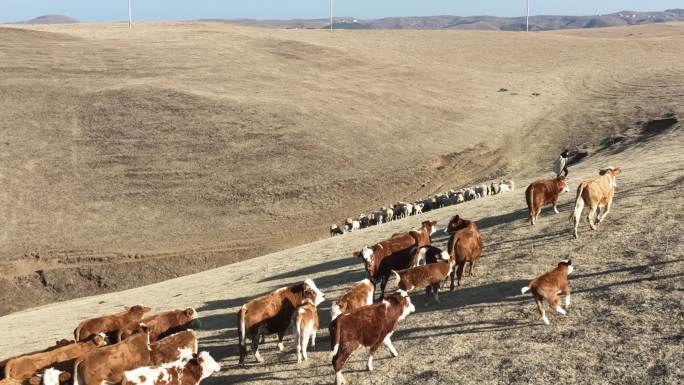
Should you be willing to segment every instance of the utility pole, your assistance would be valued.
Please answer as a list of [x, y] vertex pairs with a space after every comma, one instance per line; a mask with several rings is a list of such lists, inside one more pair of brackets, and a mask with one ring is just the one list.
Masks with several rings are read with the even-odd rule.
[[332, 32], [333, 28], [333, 0], [329, 0], [329, 4], [330, 20], [330, 29]]
[[526, 32], [529, 32], [529, 26], [530, 8], [530, 0], [527, 0], [527, 9], [526, 26]]
[[129, 29], [132, 29], [132, 8], [131, 1], [133, 0], [128, 0], [128, 7], [129, 25]]

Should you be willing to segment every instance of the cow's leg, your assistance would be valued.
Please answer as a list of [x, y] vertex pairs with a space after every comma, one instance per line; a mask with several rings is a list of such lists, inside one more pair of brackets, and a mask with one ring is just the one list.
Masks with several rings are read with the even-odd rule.
[[300, 321], [298, 318], [297, 322], [294, 327], [295, 327], [295, 336], [296, 342], [295, 340], [296, 348], [297, 362], [301, 364], [302, 358], [302, 349], [303, 331], [301, 328], [302, 326], [299, 321]]
[[568, 285], [566, 283], [565, 287], [561, 288], [561, 292], [564, 294], [565, 298], [565, 305], [566, 311], [568, 307], [569, 308], [571, 300], [570, 299], [571, 290], [570, 289]]
[[557, 199], [558, 198], [554, 199], [552, 203], [553, 205], [553, 209], [555, 213], [555, 214], [559, 214], [559, 212], [557, 208]]
[[542, 319], [547, 326], [550, 322], [546, 316], [545, 311], [542, 300], [543, 299], [540, 295], [535, 292], [534, 294], [534, 298], [537, 308], [539, 312], [542, 317]]
[[310, 339], [311, 347], [312, 350], [315, 350], [315, 343], [317, 331], [314, 329], [312, 331]]
[[597, 229], [595, 225], [595, 218], [597, 213], [598, 205], [594, 204], [592, 204], [589, 209], [588, 218], [589, 223], [592, 230], [596, 230]]
[[454, 280], [455, 279], [456, 271], [455, 269], [452, 269], [452, 271], [450, 275], [451, 277], [450, 291], [453, 291], [455, 289]]
[[553, 296], [547, 299], [547, 300], [549, 304], [550, 308], [556, 310], [556, 312], [562, 315], [566, 315], [566, 311], [560, 306], [560, 298], [555, 293]]
[[388, 281], [388, 277], [387, 276], [383, 276], [381, 279], [381, 294], [380, 298], [383, 298], [385, 293], [385, 289]]
[[399, 354], [393, 345], [392, 342], [390, 338], [393, 333], [394, 332], [390, 333], [386, 336], [385, 337], [382, 342], [388, 349], [393, 357], [397, 357], [400, 355]]
[[605, 207], [605, 211], [597, 218], [597, 224], [603, 221], [607, 215], [610, 211], [612, 204], [612, 200], [610, 200]]
[[475, 263], [475, 261], [473, 260], [469, 262], [469, 271], [468, 276], [473, 276], [473, 272]]
[[346, 384], [346, 382], [342, 374], [342, 369], [344, 365], [350, 356], [359, 346], [358, 342], [354, 341], [347, 344], [341, 344], [340, 349], [335, 356], [333, 356], [332, 362], [336, 375], [336, 385]]
[[303, 333], [303, 337], [301, 342], [302, 346], [303, 359], [307, 362], [308, 358], [307, 350], [311, 335], [312, 324], [310, 322], [305, 328]]
[[459, 262], [457, 270], [457, 285], [460, 286], [461, 286], [461, 282], [463, 273], [465, 266], [465, 258], [460, 261]]
[[439, 294], [440, 284], [438, 283], [433, 285], [432, 286], [433, 296], [437, 304], [440, 304]]
[[284, 349], [283, 338], [284, 340], [285, 331], [279, 331], [278, 334], [278, 342], [277, 347], [279, 351], [283, 351]]
[[251, 340], [252, 342], [251, 347], [255, 358], [259, 363], [263, 363], [264, 361], [259, 352], [260, 327], [259, 329], [257, 330], [252, 333]]
[[535, 212], [534, 215], [534, 222], [535, 224], [542, 210], [542, 204], [540, 203], [537, 207]]

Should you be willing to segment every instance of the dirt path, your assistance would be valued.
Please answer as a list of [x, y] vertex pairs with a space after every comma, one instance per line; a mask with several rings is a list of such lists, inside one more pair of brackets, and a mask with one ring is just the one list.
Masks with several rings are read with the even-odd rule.
[[[546, 208], [534, 229], [527, 224], [522, 190], [474, 201], [336, 238], [328, 239], [209, 271], [140, 288], [38, 307], [0, 318], [0, 352], [5, 356], [38, 349], [69, 335], [77, 321], [89, 316], [116, 311], [124, 304], [145, 303], [158, 311], [195, 305], [203, 322], [200, 347], [219, 359], [225, 370], [205, 382], [209, 384], [322, 384], [334, 381], [329, 359], [327, 330], [320, 331], [317, 350], [311, 354], [310, 362], [297, 366], [291, 338], [286, 339], [286, 352], [278, 353], [271, 338], [261, 351], [267, 363], [257, 366], [250, 356], [248, 369], [237, 369], [235, 315], [238, 306], [257, 295], [311, 276], [330, 299], [337, 297], [350, 283], [365, 277], [360, 264], [348, 255], [354, 250], [430, 218], [438, 220], [442, 228], [454, 213], [478, 220], [486, 247], [475, 277], [466, 277], [464, 287], [443, 295], [443, 305], [423, 308], [423, 294], [413, 293], [418, 310], [401, 323], [393, 339], [401, 357], [390, 359], [387, 351], [380, 349], [373, 374], [365, 371], [365, 353], [357, 352], [346, 367], [346, 378], [355, 384], [386, 383], [389, 378], [393, 384], [505, 383], [512, 384], [545, 383], [680, 383], [684, 380], [682, 343], [684, 319], [684, 253], [681, 240], [684, 201], [683, 138], [680, 128], [621, 150], [604, 151], [571, 169], [571, 189], [605, 165], [622, 166], [614, 208], [598, 232], [591, 232], [585, 222], [580, 229], [580, 240], [572, 240], [568, 218], [575, 194], [563, 194], [558, 215]], [[574, 298], [568, 317], [550, 315], [551, 326], [542, 325], [530, 296], [519, 295], [519, 290], [526, 282], [569, 256], [577, 266], [570, 282]], [[330, 301], [326, 301], [320, 309], [323, 325], [328, 325]], [[440, 231], [435, 242], [442, 247], [447, 237]]]

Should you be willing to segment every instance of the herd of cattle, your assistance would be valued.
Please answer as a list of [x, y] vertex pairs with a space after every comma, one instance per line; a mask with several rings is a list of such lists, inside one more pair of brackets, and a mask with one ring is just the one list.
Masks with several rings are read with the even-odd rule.
[[0, 362], [1, 385], [57, 385], [68, 383], [87, 385], [122, 384], [129, 385], [196, 385], [203, 379], [220, 370], [219, 366], [208, 352], [198, 352], [197, 334], [192, 328], [200, 327], [197, 312], [192, 308], [161, 313], [144, 317], [151, 309], [142, 305], [135, 305], [119, 313], [101, 316], [83, 321], [74, 329], [74, 340], [63, 339], [47, 349], [10, 358]]
[[[74, 331], [75, 341], [61, 341], [44, 351], [26, 354], [0, 362], [4, 376], [0, 385], [30, 384], [58, 385], [72, 379], [74, 384], [87, 385], [124, 384], [128, 385], [195, 384], [221, 369], [206, 351], [198, 354], [196, 333], [191, 329], [199, 327], [197, 314], [194, 309], [180, 310], [144, 317], [150, 308], [136, 305], [121, 312], [84, 321]], [[365, 246], [351, 255], [363, 262], [368, 278], [351, 285], [345, 293], [332, 303], [329, 329], [332, 364], [337, 384], [346, 383], [341, 371], [350, 355], [361, 346], [368, 350], [367, 370], [373, 370], [373, 356], [383, 344], [395, 358], [399, 354], [390, 339], [398, 323], [416, 310], [408, 294], [414, 289], [425, 289], [427, 302], [431, 296], [439, 304], [439, 292], [450, 278], [450, 291], [455, 289], [454, 280], [460, 287], [466, 265], [471, 276], [484, 247], [476, 222], [455, 215], [445, 228], [449, 236], [445, 252], [432, 244], [432, 236], [436, 230], [436, 221], [423, 221], [419, 228], [396, 234], [371, 246]], [[239, 366], [244, 366], [247, 353], [247, 340], [251, 341], [252, 354], [259, 363], [264, 362], [258, 348], [267, 335], [277, 335], [279, 351], [284, 349], [283, 340], [288, 330], [294, 329], [297, 361], [308, 360], [308, 345], [314, 346], [319, 325], [318, 307], [326, 297], [311, 278], [254, 299], [242, 305], [237, 314]], [[583, 182], [577, 188], [576, 205], [569, 219], [573, 221], [575, 238], [584, 205], [591, 207], [588, 216], [592, 230], [605, 219], [612, 205], [616, 176], [622, 171], [618, 168], [608, 168], [600, 171], [598, 176]], [[545, 299], [552, 310], [564, 315], [566, 311], [560, 304], [559, 293], [565, 296], [565, 309], [570, 305], [570, 290], [567, 277], [574, 270], [570, 260], [563, 260], [552, 270], [534, 279], [521, 289], [522, 293], [531, 292], [543, 321], [549, 324], [543, 304]], [[570, 189], [564, 177], [533, 182], [525, 191], [530, 223], [535, 224], [542, 206], [552, 204], [557, 214], [556, 203], [560, 194]], [[395, 278], [397, 290], [391, 294], [384, 293], [391, 276]], [[376, 294], [376, 284], [380, 282], [380, 291]]]
[[330, 236], [340, 235], [368, 227], [385, 223], [410, 216], [428, 212], [432, 210], [441, 208], [488, 196], [510, 191], [514, 190], [514, 182], [511, 180], [502, 180], [499, 182], [493, 182], [456, 190], [452, 189], [445, 193], [441, 193], [437, 194], [433, 197], [415, 201], [414, 203], [400, 202], [393, 205], [383, 207], [376, 211], [370, 214], [360, 214], [357, 219], [347, 218], [342, 226], [335, 224], [331, 225], [330, 230]]

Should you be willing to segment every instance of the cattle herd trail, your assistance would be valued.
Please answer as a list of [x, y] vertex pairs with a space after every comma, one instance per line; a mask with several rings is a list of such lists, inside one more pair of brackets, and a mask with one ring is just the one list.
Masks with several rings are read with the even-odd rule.
[[[412, 292], [417, 311], [400, 322], [392, 339], [399, 358], [380, 348], [372, 372], [365, 371], [366, 355], [359, 349], [345, 366], [345, 377], [352, 384], [475, 384], [484, 383], [671, 384], [684, 382], [684, 249], [682, 245], [684, 167], [684, 23], [528, 34], [476, 31], [298, 31], [264, 30], [209, 23], [143, 23], [130, 32], [120, 24], [0, 27], [0, 218], [0, 359], [47, 347], [68, 336], [84, 318], [119, 311], [122, 306], [141, 303], [157, 312], [195, 307], [201, 322], [199, 350], [208, 350], [223, 369], [203, 384], [333, 384], [327, 328], [331, 302], [366, 275], [362, 264], [351, 253], [430, 219], [438, 222], [433, 244], [446, 250], [445, 226], [455, 214], [476, 221], [485, 247], [474, 277], [464, 277], [463, 286], [440, 294], [441, 304], [423, 308], [424, 292]], [[272, 336], [261, 347], [262, 365], [248, 355], [247, 368], [238, 368], [236, 312], [249, 299], [311, 277], [327, 299], [319, 307], [322, 328], [308, 362], [297, 364], [293, 335], [287, 335], [283, 353]], [[329, 223], [400, 200], [412, 200], [456, 186], [503, 177], [515, 179], [515, 191], [451, 206], [328, 239]], [[584, 217], [575, 240], [570, 219], [577, 185], [607, 166], [621, 167], [613, 207], [598, 231], [591, 231]], [[561, 194], [557, 214], [545, 206], [534, 227], [528, 223], [524, 192], [530, 181], [552, 177], [551, 164], [564, 147], [586, 151], [589, 155], [569, 168], [570, 192]], [[574, 298], [566, 317], [547, 311], [550, 326], [542, 323], [531, 295], [520, 295], [520, 288], [567, 257], [575, 267], [569, 282]]]

